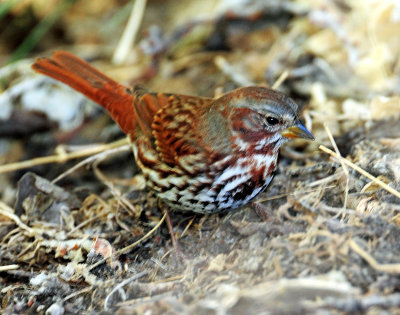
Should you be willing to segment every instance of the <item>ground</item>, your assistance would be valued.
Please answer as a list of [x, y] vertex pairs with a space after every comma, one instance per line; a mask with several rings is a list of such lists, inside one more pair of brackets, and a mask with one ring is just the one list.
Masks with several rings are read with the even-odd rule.
[[[8, 8], [2, 17], [12, 25], [0, 35], [0, 58], [5, 64], [0, 70], [0, 186], [0, 283], [1, 311], [7, 314], [43, 313], [136, 314], [399, 314], [400, 300], [400, 192], [400, 104], [397, 96], [400, 46], [398, 40], [400, 6], [390, 1], [359, 3], [355, 1], [236, 1], [187, 1], [184, 6], [172, 1], [147, 1], [135, 46], [126, 50], [122, 61], [110, 62], [120, 38], [129, 16], [132, 6], [115, 0], [94, 8], [85, 1], [61, 2], [49, 1], [45, 9], [39, 0], [31, 0]], [[171, 217], [180, 248], [179, 254], [172, 245], [163, 210], [155, 195], [144, 188], [144, 181], [135, 165], [129, 142], [115, 124], [94, 104], [64, 86], [32, 73], [29, 67], [33, 59], [19, 59], [23, 56], [48, 56], [56, 49], [68, 50], [86, 59], [115, 79], [128, 85], [141, 83], [156, 91], [181, 93], [212, 97], [241, 86], [252, 85], [272, 86], [291, 96], [302, 107], [302, 119], [315, 136], [315, 141], [291, 141], [282, 148], [275, 178], [265, 193], [254, 204], [223, 214], [206, 216], [172, 211]], [[45, 16], [50, 16], [47, 33], [39, 42], [29, 31]], [[337, 153], [326, 153], [327, 146]]]

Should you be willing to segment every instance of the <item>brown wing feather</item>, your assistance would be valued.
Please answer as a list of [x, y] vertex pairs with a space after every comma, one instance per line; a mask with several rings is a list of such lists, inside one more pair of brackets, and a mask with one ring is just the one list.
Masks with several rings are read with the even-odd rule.
[[133, 90], [135, 98], [134, 104], [134, 108], [137, 119], [137, 123], [146, 136], [151, 137], [152, 135], [152, 125], [155, 114], [163, 107], [167, 104], [168, 94], [156, 93], [150, 91], [141, 85], [136, 85]]
[[[205, 109], [212, 101], [212, 99], [206, 98], [193, 97], [184, 95], [168, 95], [167, 104], [155, 114], [151, 128], [155, 139], [155, 144], [158, 151], [163, 162], [169, 164], [170, 166], [179, 165], [183, 157], [194, 156], [204, 153], [204, 149], [201, 145], [203, 142], [195, 132], [197, 123], [201, 120]], [[180, 166], [184, 168], [188, 165], [185, 160], [185, 164]]]

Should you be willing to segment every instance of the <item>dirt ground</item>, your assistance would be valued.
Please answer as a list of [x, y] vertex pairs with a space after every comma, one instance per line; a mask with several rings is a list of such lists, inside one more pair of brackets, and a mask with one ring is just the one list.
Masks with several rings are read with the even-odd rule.
[[[400, 5], [391, 0], [283, 1], [137, 1], [134, 5], [127, 1], [49, 1], [32, 0], [5, 4], [0, 13], [0, 106], [0, 313], [9, 314], [374, 314], [400, 314], [400, 136], [399, 59]], [[277, 88], [291, 96], [301, 106], [303, 121], [316, 137], [316, 141], [293, 140], [282, 148], [277, 172], [271, 185], [255, 204], [223, 214], [206, 216], [175, 212], [171, 216], [181, 253], [177, 254], [172, 245], [165, 218], [155, 195], [147, 190], [135, 164], [129, 143], [117, 126], [98, 106], [63, 85], [31, 72], [30, 67], [34, 57], [51, 55], [52, 51], [61, 49], [73, 52], [114, 78], [129, 85], [141, 83], [156, 91], [214, 97], [239, 86], [260, 85]], [[134, 44], [126, 47], [120, 42], [131, 15], [140, 27]]]

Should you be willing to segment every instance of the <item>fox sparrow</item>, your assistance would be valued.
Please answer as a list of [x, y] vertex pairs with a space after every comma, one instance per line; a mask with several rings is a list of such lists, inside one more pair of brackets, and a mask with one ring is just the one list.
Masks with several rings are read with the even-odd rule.
[[313, 135], [302, 125], [298, 118], [298, 109], [294, 101], [280, 92], [262, 87], [248, 87], [236, 89], [216, 99], [183, 95], [151, 92], [141, 86], [128, 88], [116, 82], [98, 71], [82, 60], [71, 54], [59, 51], [54, 53], [53, 58], [38, 58], [32, 66], [34, 70], [64, 83], [87, 96], [106, 109], [124, 132], [130, 136], [136, 161], [144, 176], [148, 185], [171, 209], [204, 213], [217, 213], [245, 205], [264, 191], [271, 181], [277, 164], [278, 152], [281, 145], [290, 138], [302, 138], [313, 139]]

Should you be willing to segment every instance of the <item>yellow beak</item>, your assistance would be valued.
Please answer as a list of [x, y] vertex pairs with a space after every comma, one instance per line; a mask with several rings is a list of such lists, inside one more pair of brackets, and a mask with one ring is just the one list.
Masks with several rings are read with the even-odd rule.
[[289, 127], [285, 129], [281, 132], [282, 136], [288, 138], [301, 138], [314, 140], [315, 139], [311, 132], [307, 130], [307, 129], [299, 120], [296, 125]]

